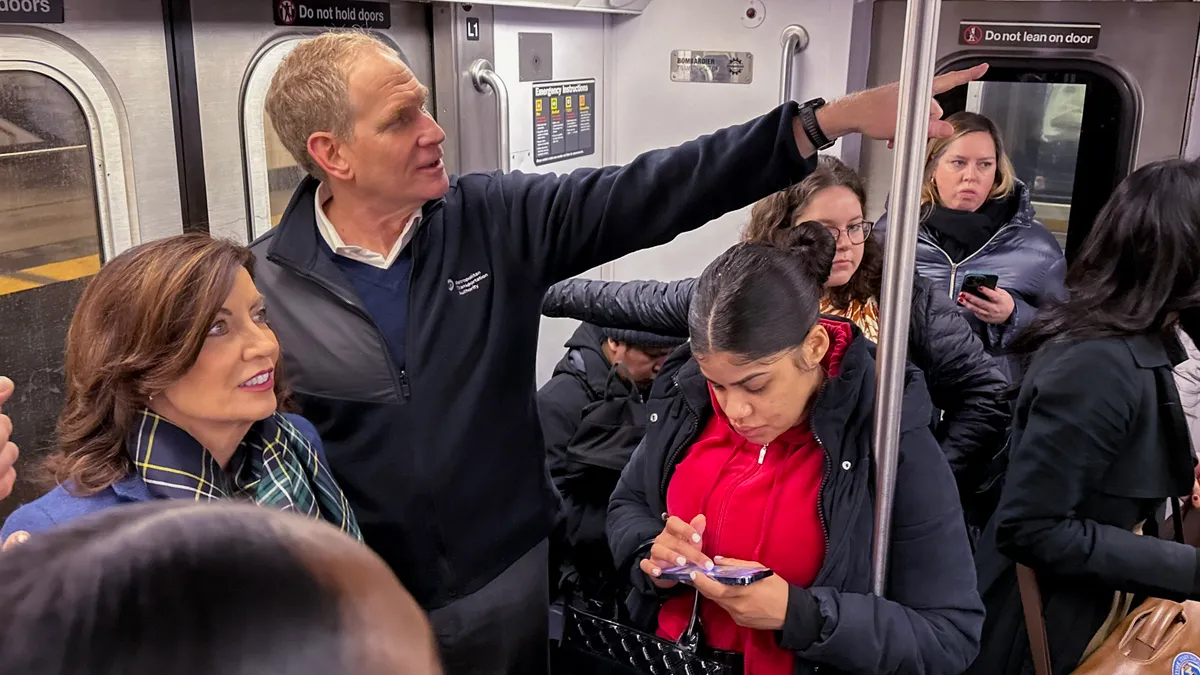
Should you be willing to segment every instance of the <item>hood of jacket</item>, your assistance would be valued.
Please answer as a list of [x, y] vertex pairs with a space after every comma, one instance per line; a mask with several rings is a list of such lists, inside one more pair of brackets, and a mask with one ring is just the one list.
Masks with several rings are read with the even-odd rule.
[[[582, 323], [564, 344], [568, 351], [554, 368], [553, 375], [566, 374], [576, 378], [587, 388], [593, 400], [598, 400], [604, 396], [610, 381], [609, 377], [613, 367], [605, 356], [602, 346], [606, 338], [599, 327], [588, 323]], [[630, 391], [627, 383], [614, 374], [611, 379], [614, 395], [628, 395]]]

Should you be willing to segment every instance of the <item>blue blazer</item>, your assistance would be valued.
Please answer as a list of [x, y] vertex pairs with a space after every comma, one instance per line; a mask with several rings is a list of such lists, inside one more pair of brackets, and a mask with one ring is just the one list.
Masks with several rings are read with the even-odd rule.
[[[122, 504], [149, 501], [153, 498], [140, 475], [134, 473], [93, 495], [82, 497], [74, 496], [67, 489], [60, 485], [41, 497], [20, 507], [9, 516], [0, 530], [0, 544], [14, 532], [23, 531], [33, 534], [110, 507]], [[322, 462], [326, 461], [321, 440], [314, 426], [305, 418], [292, 414], [284, 414], [285, 418], [300, 431], [311, 444]]]

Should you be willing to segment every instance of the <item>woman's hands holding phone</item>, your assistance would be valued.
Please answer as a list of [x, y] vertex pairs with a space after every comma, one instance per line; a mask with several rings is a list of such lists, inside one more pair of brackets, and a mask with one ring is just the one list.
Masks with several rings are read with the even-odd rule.
[[981, 320], [990, 324], [1004, 324], [1012, 314], [1015, 308], [1015, 303], [1010, 294], [1002, 288], [993, 289], [986, 287], [980, 287], [979, 291], [986, 296], [986, 299], [964, 292], [958, 294], [958, 301], [970, 310]]
[[689, 524], [676, 516], [669, 517], [663, 530], [655, 539], [650, 550], [650, 556], [639, 563], [642, 571], [651, 577], [652, 582], [660, 588], [669, 588], [675, 585], [677, 581], [659, 578], [663, 569], [692, 563], [708, 569], [713, 569], [713, 562], [701, 550], [702, 537], [706, 524], [705, 515], [699, 514]]
[[[697, 573], [691, 582], [699, 593], [725, 610], [739, 626], [760, 630], [781, 630], [786, 618], [790, 585], [776, 573], [744, 586], [727, 585]], [[715, 558], [716, 564], [743, 567], [763, 568], [760, 563], [719, 557]]]

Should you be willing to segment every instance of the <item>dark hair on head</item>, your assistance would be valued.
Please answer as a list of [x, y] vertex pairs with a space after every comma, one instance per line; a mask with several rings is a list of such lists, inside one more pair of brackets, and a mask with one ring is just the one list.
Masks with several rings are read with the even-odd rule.
[[792, 227], [790, 221], [783, 221], [768, 243], [757, 241], [738, 243], [722, 254], [707, 267], [699, 278], [690, 304], [689, 329], [693, 352], [704, 353], [718, 351], [736, 354], [748, 361], [764, 358], [801, 345], [819, 318], [819, 305], [836, 250], [835, 240], [819, 222], [807, 221]]
[[[203, 234], [183, 234], [142, 244], [115, 257], [89, 282], [78, 303], [69, 328], [66, 343], [66, 402], [58, 421], [58, 444], [43, 466], [49, 483], [68, 483], [74, 495], [86, 496], [104, 489], [133, 472], [133, 463], [124, 447], [137, 412], [146, 406], [148, 397], [162, 391], [185, 375], [194, 366], [217, 314], [232, 289], [239, 270], [244, 268], [253, 278], [255, 258], [248, 248]], [[280, 364], [276, 364], [275, 391], [281, 411], [288, 406]]]
[[305, 532], [322, 525], [296, 515], [250, 505], [164, 500], [108, 509], [40, 534], [0, 554], [0, 659], [4, 672], [25, 675], [210, 675], [260, 675], [266, 671], [298, 675], [349, 675], [353, 660], [337, 592], [319, 580], [301, 558]]
[[[750, 220], [742, 234], [742, 242], [754, 241], [777, 244], [782, 237], [786, 237], [787, 229], [795, 219], [821, 191], [833, 187], [841, 187], [852, 191], [865, 213], [866, 195], [862, 180], [856, 172], [836, 157], [821, 154], [815, 170], [798, 183], [761, 200], [752, 207]], [[846, 310], [853, 301], [864, 302], [880, 295], [882, 282], [883, 252], [877, 240], [869, 237], [863, 242], [863, 254], [859, 267], [847, 284], [826, 290], [825, 296], [837, 309]]]
[[1067, 301], [1043, 309], [1014, 344], [1014, 350], [1028, 354], [1047, 342], [1130, 336], [1165, 331], [1181, 319], [1194, 322], [1200, 312], [1200, 199], [1200, 163], [1175, 159], [1151, 163], [1137, 170], [1120, 183], [1095, 220], [1093, 228], [1070, 267], [1066, 280]]

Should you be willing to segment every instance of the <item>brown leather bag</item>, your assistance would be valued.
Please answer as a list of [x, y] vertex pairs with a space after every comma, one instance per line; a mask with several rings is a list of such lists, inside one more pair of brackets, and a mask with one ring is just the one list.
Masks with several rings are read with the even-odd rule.
[[[1109, 633], [1107, 621], [1097, 636], [1101, 641], [1072, 673], [1079, 675], [1200, 675], [1200, 602], [1186, 601], [1181, 603], [1150, 597], [1130, 613]], [[1017, 578], [1036, 675], [1052, 675], [1051, 664], [1039, 588], [1034, 570], [1022, 565], [1017, 565]], [[1173, 520], [1168, 526], [1176, 541], [1184, 544], [1184, 533], [1191, 531], [1200, 517], [1183, 519], [1177, 500], [1172, 500]], [[1119, 607], [1123, 593], [1114, 604], [1114, 612], [1122, 611]], [[1174, 524], [1184, 522], [1184, 527], [1176, 528]]]

